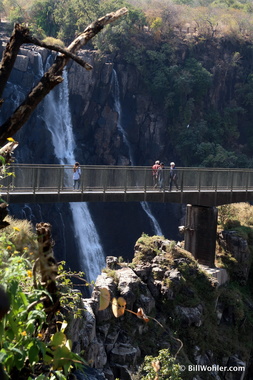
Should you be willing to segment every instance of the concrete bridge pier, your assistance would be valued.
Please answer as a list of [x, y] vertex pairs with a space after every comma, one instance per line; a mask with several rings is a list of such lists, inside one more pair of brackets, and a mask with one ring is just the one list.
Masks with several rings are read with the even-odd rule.
[[185, 249], [193, 254], [193, 255], [198, 262], [209, 267], [215, 267], [215, 257], [216, 239], [217, 223], [218, 211], [216, 207], [208, 207], [188, 204], [186, 211], [186, 218], [184, 234], [185, 244]]

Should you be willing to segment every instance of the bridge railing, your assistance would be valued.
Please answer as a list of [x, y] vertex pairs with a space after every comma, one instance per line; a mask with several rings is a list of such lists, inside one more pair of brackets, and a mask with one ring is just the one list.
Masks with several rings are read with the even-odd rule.
[[[133, 190], [138, 191], [153, 191], [152, 169], [150, 167], [116, 166], [81, 166], [81, 172], [80, 191], [120, 191], [129, 191]], [[34, 165], [17, 164], [10, 166], [9, 171], [13, 171], [14, 175], [1, 180], [1, 184], [6, 191], [30, 191], [34, 192], [39, 191], [67, 191], [73, 188], [73, 174], [72, 165]], [[242, 190], [253, 190], [253, 169], [231, 169], [197, 168], [177, 168], [178, 184], [181, 191], [216, 191], [227, 190], [231, 191]], [[164, 180], [165, 190], [169, 190], [169, 168], [164, 168]]]
[[227, 190], [235, 191], [245, 189], [243, 190], [253, 189], [253, 169], [233, 169], [211, 168], [181, 168], [179, 171], [179, 181], [181, 181], [181, 187], [185, 189], [193, 189], [201, 191], [206, 190], [216, 191]]

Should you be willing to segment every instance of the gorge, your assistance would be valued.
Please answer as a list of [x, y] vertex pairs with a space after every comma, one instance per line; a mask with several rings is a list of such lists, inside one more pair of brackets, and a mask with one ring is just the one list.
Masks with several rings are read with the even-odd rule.
[[[114, 65], [106, 60], [101, 62], [94, 51], [83, 51], [84, 58], [95, 66], [91, 73], [70, 64], [64, 75], [64, 82], [45, 98], [30, 120], [16, 137], [20, 144], [16, 157], [17, 163], [59, 163], [72, 165], [76, 161], [85, 164], [132, 164], [130, 146], [135, 150], [136, 163], [152, 164], [155, 158], [150, 157], [140, 158], [138, 151], [138, 144], [130, 141], [132, 137], [127, 140], [119, 126], [125, 124], [127, 129], [132, 128], [128, 108], [122, 113], [118, 91], [116, 100], [113, 85]], [[176, 205], [150, 205], [144, 203], [127, 205], [120, 204], [58, 204], [54, 205], [50, 204], [10, 206], [11, 213], [16, 217], [25, 217], [35, 223], [42, 219], [52, 223], [57, 258], [66, 260], [72, 269], [89, 271], [94, 253], [90, 253], [88, 261], [83, 265], [86, 260], [81, 253], [92, 247], [97, 247], [101, 260], [93, 260], [99, 265], [92, 276], [87, 272], [87, 278], [94, 280], [103, 266], [105, 256], [117, 254], [130, 259], [133, 245], [141, 233], [170, 235], [176, 239], [181, 239], [177, 229], [182, 213], [181, 207]], [[34, 82], [42, 73], [52, 58], [46, 50], [33, 47], [22, 48], [6, 90], [7, 96], [2, 112], [2, 118], [13, 110]], [[158, 147], [162, 144], [164, 132], [156, 128], [156, 116], [152, 114], [154, 120], [152, 128], [154, 137], [147, 143], [156, 147], [153, 154], [161, 154]], [[97, 82], [97, 77], [102, 78], [101, 82]], [[80, 252], [74, 256], [72, 252]]]

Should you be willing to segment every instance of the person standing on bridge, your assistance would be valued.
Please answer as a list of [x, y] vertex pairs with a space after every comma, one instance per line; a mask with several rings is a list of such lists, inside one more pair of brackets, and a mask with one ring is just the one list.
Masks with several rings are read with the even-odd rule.
[[78, 162], [76, 162], [73, 167], [73, 188], [74, 190], [78, 190], [80, 187], [81, 170], [80, 165]]
[[165, 163], [161, 162], [159, 167], [157, 171], [158, 173], [158, 182], [160, 189], [161, 192], [164, 188], [164, 183], [165, 175], [164, 164]]
[[158, 161], [155, 161], [155, 163], [152, 167], [153, 185], [155, 189], [156, 188], [158, 184], [158, 169], [160, 166], [160, 161], [156, 160]]
[[173, 162], [171, 162], [170, 165], [169, 183], [169, 189], [171, 192], [173, 183], [175, 184], [177, 190], [179, 190], [177, 180], [178, 177], [177, 176], [176, 168], [175, 167], [175, 163]]

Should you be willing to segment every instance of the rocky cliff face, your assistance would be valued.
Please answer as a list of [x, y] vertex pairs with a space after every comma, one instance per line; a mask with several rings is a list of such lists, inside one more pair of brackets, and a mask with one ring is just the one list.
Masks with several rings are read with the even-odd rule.
[[[69, 334], [74, 342], [76, 352], [83, 351], [90, 366], [97, 369], [104, 378], [111, 380], [118, 378], [123, 380], [144, 378], [145, 372], [140, 366], [145, 355], [157, 356], [159, 350], [167, 348], [172, 356], [177, 356], [177, 360], [180, 364], [182, 378], [204, 380], [211, 378], [222, 379], [250, 379], [250, 347], [252, 343], [252, 331], [248, 317], [252, 312], [252, 301], [245, 299], [242, 293], [229, 285], [219, 287], [217, 281], [202, 270], [191, 255], [171, 241], [143, 235], [136, 243], [132, 264], [119, 263], [117, 258], [107, 257], [107, 269], [98, 277], [92, 298], [83, 300], [85, 311], [82, 318], [76, 319], [70, 324]], [[136, 313], [141, 307], [149, 318], [148, 322], [126, 310], [123, 316], [115, 319], [110, 305], [104, 310], [99, 310], [99, 290], [107, 288], [112, 298], [124, 297], [127, 309]], [[205, 371], [205, 365], [210, 369]]]
[[[95, 51], [81, 51], [82, 58], [92, 64], [93, 70], [88, 72], [71, 61], [68, 67], [69, 99], [73, 129], [76, 140], [75, 158], [82, 164], [130, 164], [129, 145], [136, 165], [149, 165], [156, 159], [165, 157], [167, 150], [166, 122], [158, 106], [153, 102], [134, 67], [113, 63], [110, 57], [100, 57]], [[143, 231], [151, 235], [155, 233], [154, 228], [149, 217], [145, 214], [139, 204], [98, 204], [94, 203], [89, 206], [106, 255], [116, 255], [116, 247], [125, 258], [130, 257], [134, 243]], [[11, 213], [19, 218], [26, 217], [35, 223], [45, 219], [52, 224], [57, 258], [67, 260], [73, 270], [79, 269], [78, 255], [72, 253], [78, 251], [74, 232], [66, 234], [67, 230], [71, 229], [71, 216], [68, 205], [62, 204], [55, 205], [28, 205], [10, 206]], [[9, 82], [4, 95], [5, 103], [1, 110], [1, 117], [4, 121], [24, 98], [26, 94], [39, 79], [50, 59], [50, 55], [47, 50], [32, 46], [26, 46], [21, 49]], [[16, 139], [21, 143], [15, 154], [17, 162], [28, 163], [57, 163], [50, 133], [43, 118], [44, 102], [38, 107], [30, 119], [17, 135]], [[164, 235], [176, 239], [180, 239], [177, 228], [182, 215], [181, 206], [173, 205], [157, 205], [150, 205], [151, 211], [160, 224]], [[126, 127], [127, 145], [121, 132], [118, 127], [119, 122]], [[119, 86], [119, 92], [115, 101], [115, 78], [116, 73]], [[114, 107], [116, 100], [120, 103], [120, 111]]]
[[[136, 68], [130, 65], [126, 65], [110, 62], [110, 57], [100, 57], [96, 51], [83, 51], [81, 54], [82, 58], [90, 63], [95, 68], [88, 72], [75, 63], [70, 63], [69, 74], [70, 102], [72, 111], [73, 122], [77, 127], [77, 135], [81, 146], [85, 147], [85, 151], [77, 153], [86, 161], [96, 164], [131, 165], [151, 165], [156, 158], [163, 159], [168, 156], [168, 137], [166, 133], [166, 118], [158, 104], [155, 104], [147, 90]], [[134, 164], [130, 159], [126, 144], [118, 127], [119, 122], [125, 130], [128, 142], [133, 152]], [[119, 103], [121, 114], [116, 111], [115, 101]], [[116, 85], [119, 92], [115, 95]]]
[[250, 269], [252, 261], [252, 257], [248, 242], [237, 234], [236, 231], [230, 230], [226, 230], [228, 231], [223, 231], [218, 234], [218, 240], [219, 244], [226, 252], [230, 252], [236, 263], [236, 266], [234, 270], [234, 274], [236, 275], [236, 279], [241, 285], [245, 285], [247, 282], [249, 277]]

